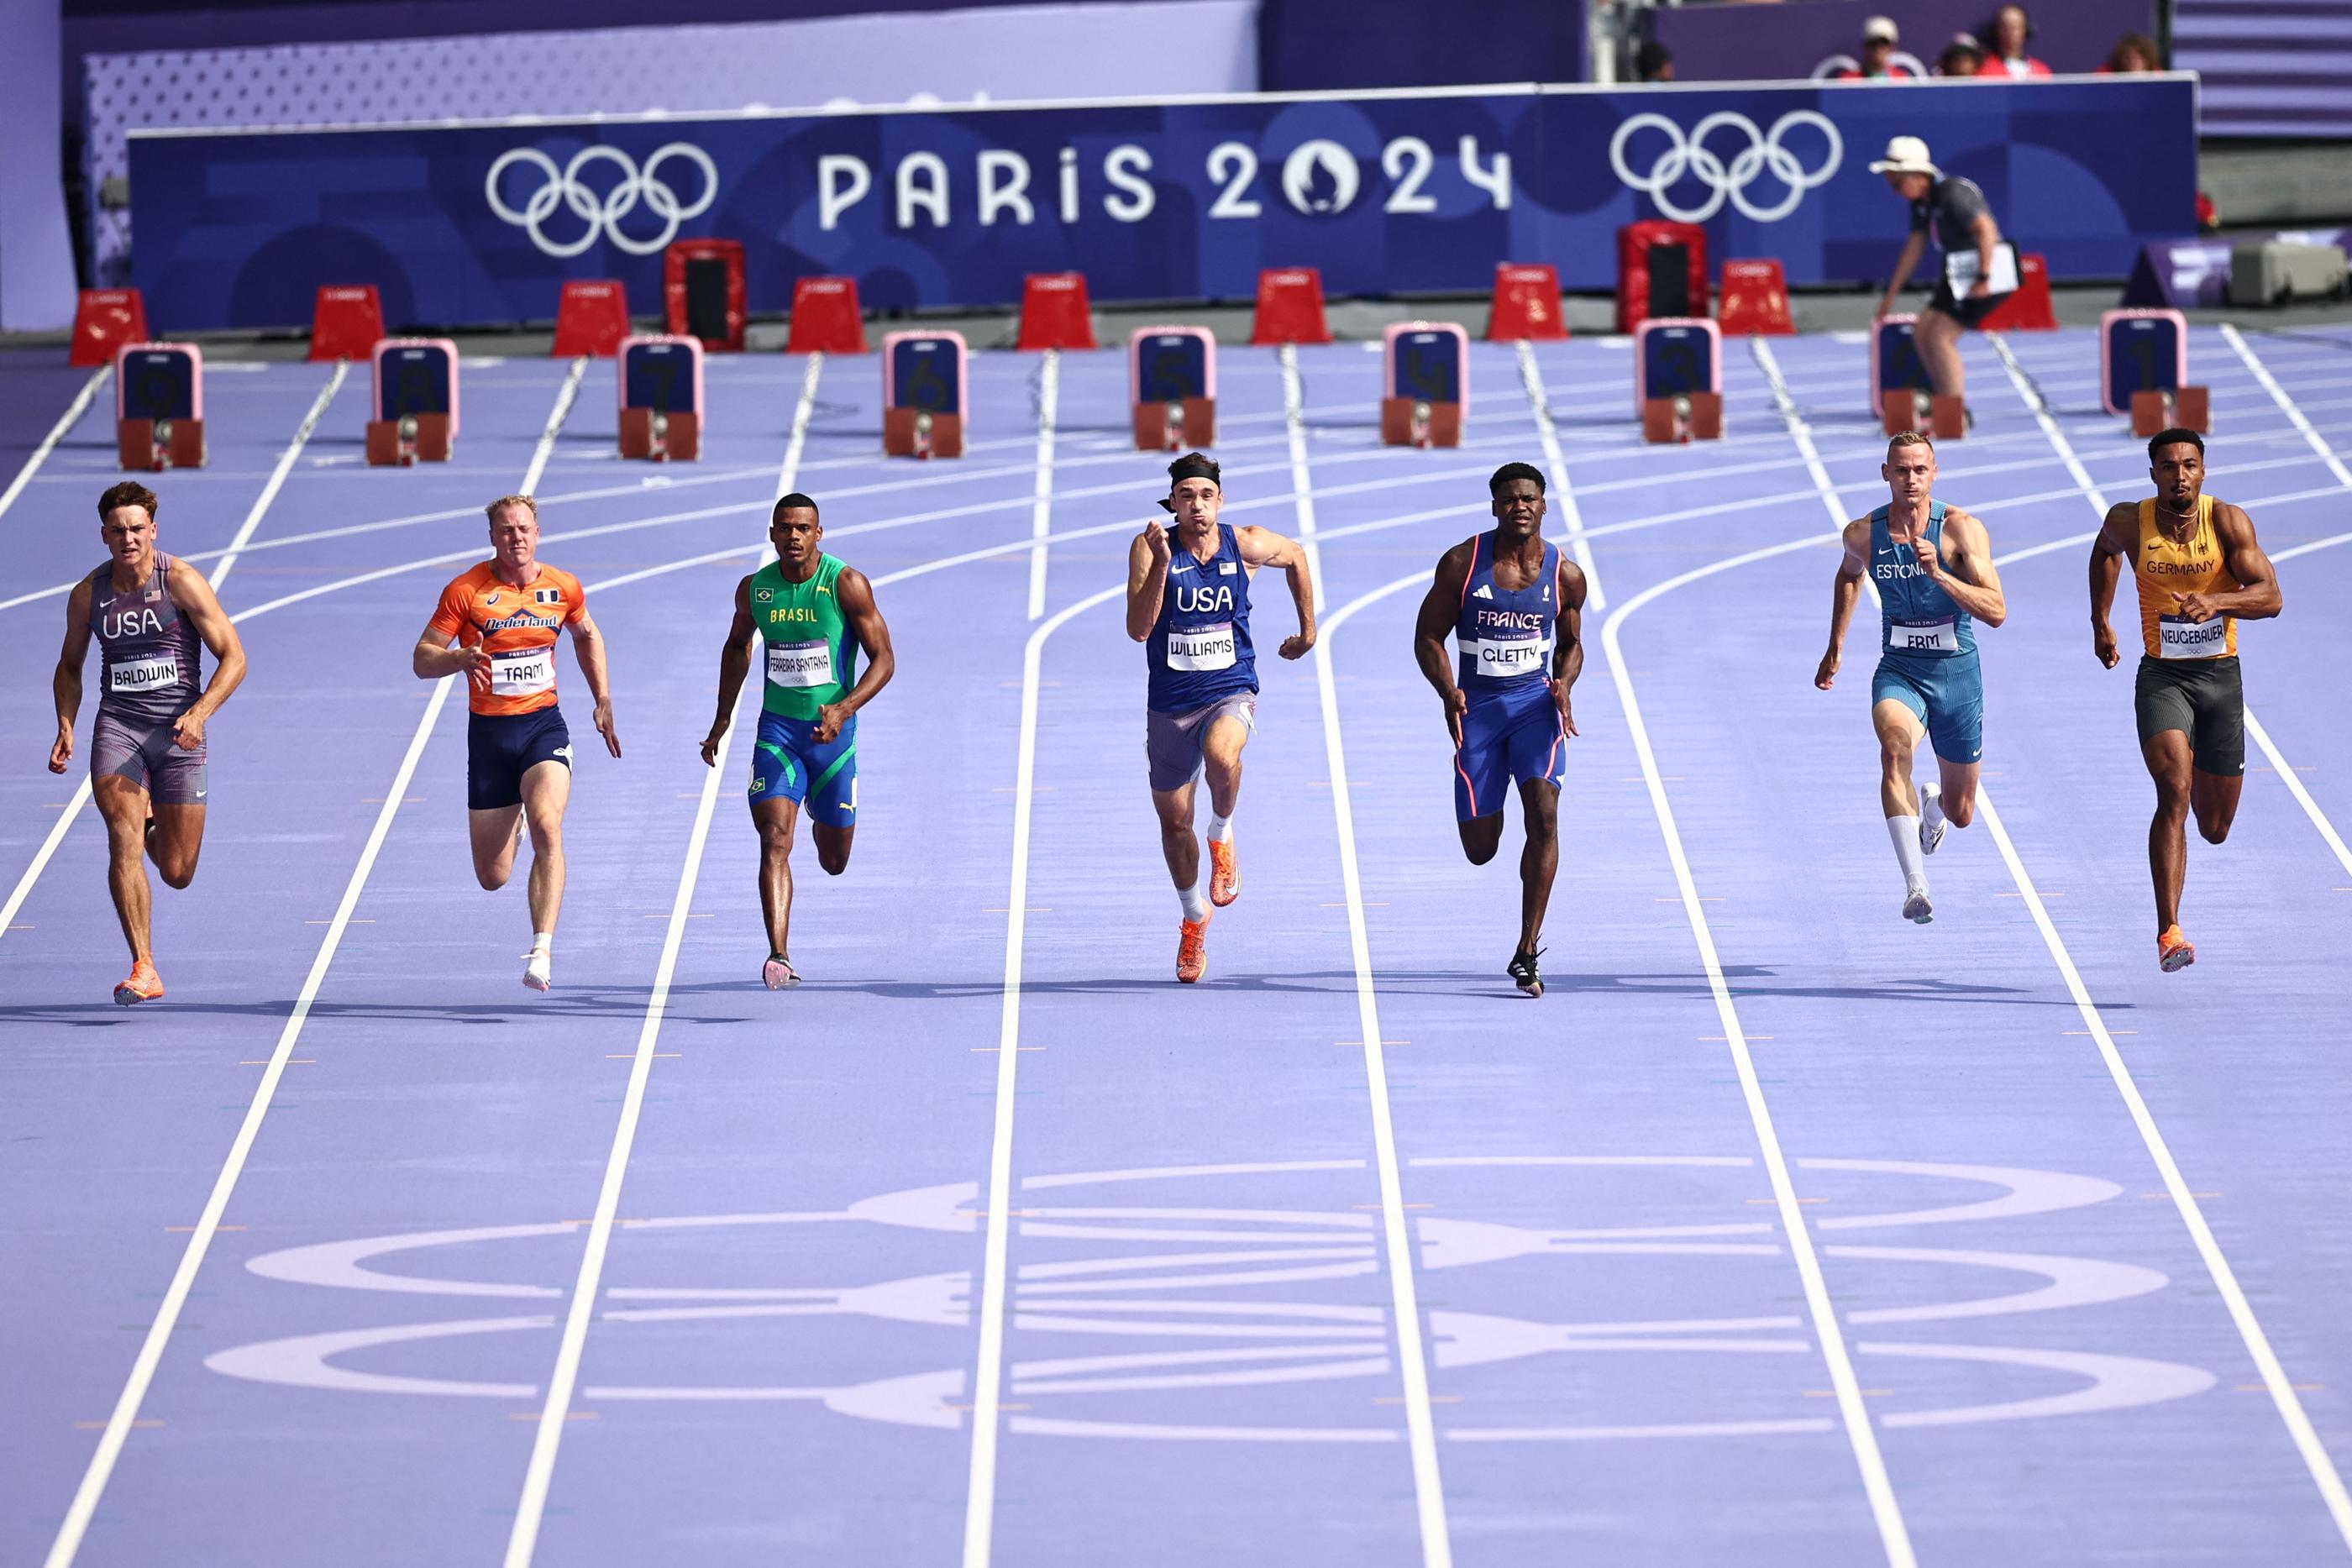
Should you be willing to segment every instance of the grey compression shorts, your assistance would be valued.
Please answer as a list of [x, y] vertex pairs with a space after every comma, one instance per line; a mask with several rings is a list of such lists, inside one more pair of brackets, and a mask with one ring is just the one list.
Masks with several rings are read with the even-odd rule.
[[1150, 772], [1150, 788], [1155, 792], [1169, 792], [1183, 788], [1202, 768], [1206, 734], [1213, 724], [1224, 716], [1236, 718], [1254, 733], [1256, 694], [1242, 691], [1188, 712], [1175, 715], [1147, 709], [1146, 751]]
[[162, 805], [203, 805], [206, 798], [206, 746], [193, 751], [183, 750], [173, 742], [173, 720], [168, 718], [146, 727], [100, 709], [93, 725], [90, 766], [92, 780], [110, 775], [124, 778], [149, 791], [152, 803]]

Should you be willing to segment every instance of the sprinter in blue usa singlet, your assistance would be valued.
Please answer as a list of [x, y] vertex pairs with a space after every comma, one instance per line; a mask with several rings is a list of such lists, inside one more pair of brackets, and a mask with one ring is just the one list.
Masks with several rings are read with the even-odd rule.
[[[1546, 507], [1544, 476], [1528, 464], [1502, 466], [1489, 480], [1495, 529], [1464, 541], [1443, 557], [1416, 622], [1415, 660], [1441, 699], [1454, 748], [1454, 790], [1461, 842], [1471, 862], [1484, 865], [1499, 851], [1507, 797], [1514, 784], [1522, 801], [1528, 837], [1521, 861], [1521, 927], [1507, 973], [1529, 996], [1542, 996], [1538, 944], [1558, 861], [1557, 804], [1565, 772], [1568, 740], [1575, 732], [1570, 693], [1583, 664], [1580, 620], [1587, 589], [1583, 573], [1539, 533]], [[1454, 639], [1459, 660], [1448, 660], [1444, 642]]]

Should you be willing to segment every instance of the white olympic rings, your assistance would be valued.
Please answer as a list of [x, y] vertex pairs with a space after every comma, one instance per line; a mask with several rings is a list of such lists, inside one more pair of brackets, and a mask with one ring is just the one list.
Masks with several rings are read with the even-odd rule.
[[[656, 149], [640, 170], [630, 155], [617, 148], [600, 144], [583, 147], [561, 169], [550, 155], [535, 148], [515, 148], [499, 156], [488, 171], [484, 190], [490, 208], [502, 221], [526, 229], [536, 247], [557, 258], [579, 256], [603, 237], [625, 252], [641, 256], [656, 253], [677, 237], [681, 223], [709, 209], [719, 193], [719, 176], [712, 158], [698, 147], [677, 141]], [[697, 200], [688, 204], [656, 172], [665, 161], [676, 157], [693, 162], [701, 172], [705, 187]], [[519, 210], [507, 204], [499, 193], [502, 173], [518, 162], [538, 167], [545, 179]], [[562, 205], [587, 225], [579, 239], [563, 243], [551, 239], [540, 226]], [[623, 233], [618, 223], [641, 202], [663, 223], [659, 233], [650, 239], [635, 239]], [[620, 181], [601, 198], [578, 178], [584, 168], [599, 162], [616, 165]]]
[[[1687, 135], [1672, 120], [1654, 112], [1637, 113], [1622, 123], [1610, 142], [1611, 163], [1624, 185], [1649, 195], [1661, 213], [1680, 222], [1703, 223], [1718, 212], [1727, 199], [1745, 216], [1760, 224], [1779, 221], [1793, 212], [1808, 190], [1826, 183], [1843, 163], [1843, 141], [1834, 122], [1813, 110], [1798, 110], [1785, 113], [1766, 134], [1747, 116], [1727, 110], [1706, 116]], [[1820, 169], [1808, 171], [1781, 142], [1788, 131], [1800, 125], [1816, 128], [1828, 141], [1828, 156]], [[1625, 147], [1634, 133], [1645, 127], [1662, 131], [1670, 141], [1645, 175], [1637, 175], [1625, 162]], [[1705, 145], [1711, 133], [1729, 127], [1743, 131], [1749, 143], [1727, 163]], [[1784, 196], [1766, 207], [1748, 200], [1746, 189], [1767, 168], [1787, 188]], [[1685, 208], [1667, 194], [1686, 174], [1708, 187], [1710, 194], [1696, 207]]]

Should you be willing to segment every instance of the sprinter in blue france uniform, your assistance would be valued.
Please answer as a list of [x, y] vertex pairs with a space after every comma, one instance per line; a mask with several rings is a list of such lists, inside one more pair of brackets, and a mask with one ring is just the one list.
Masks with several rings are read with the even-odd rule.
[[[1232, 824], [1241, 781], [1241, 752], [1254, 729], [1258, 675], [1249, 621], [1251, 579], [1261, 566], [1285, 570], [1300, 631], [1280, 643], [1280, 657], [1295, 661], [1316, 643], [1312, 584], [1304, 549], [1291, 539], [1257, 527], [1235, 528], [1217, 520], [1223, 499], [1218, 464], [1196, 451], [1170, 464], [1171, 493], [1160, 505], [1174, 516], [1173, 528], [1150, 522], [1131, 544], [1126, 625], [1129, 637], [1145, 644], [1149, 674], [1146, 745], [1150, 788], [1166, 860], [1182, 907], [1176, 977], [1193, 984], [1205, 973], [1205, 935], [1212, 909], [1234, 903], [1241, 886]], [[1200, 845], [1193, 830], [1194, 789], [1204, 776], [1211, 794], [1207, 838], [1213, 871], [1205, 897], [1200, 886]]]
[[[1570, 695], [1584, 664], [1580, 622], [1587, 588], [1582, 571], [1539, 532], [1546, 507], [1544, 476], [1530, 465], [1512, 462], [1489, 479], [1495, 528], [1460, 543], [1442, 558], [1417, 619], [1414, 653], [1421, 670], [1441, 698], [1454, 752], [1454, 790], [1462, 846], [1473, 864], [1486, 864], [1499, 851], [1507, 792], [1515, 783], [1523, 804], [1528, 840], [1521, 859], [1521, 927], [1507, 973], [1529, 997], [1542, 996], [1538, 940], [1558, 862], [1558, 800], [1565, 773], [1568, 739], [1576, 734]], [[1458, 664], [1448, 658], [1444, 643], [1450, 634], [1458, 649]]]
[[[1891, 439], [1882, 473], [1891, 486], [1891, 503], [1848, 525], [1834, 583], [1832, 635], [1814, 684], [1830, 690], [1841, 661], [1843, 643], [1865, 576], [1874, 586], [1881, 608], [1880, 659], [1872, 681], [1872, 721], [1881, 747], [1881, 804], [1906, 886], [1903, 917], [1923, 925], [1933, 919], [1923, 858], [1936, 852], [1948, 824], [1966, 828], [1972, 821], [1980, 765], [1983, 695], [1973, 622], [1998, 628], [2006, 614], [1987, 530], [1979, 519], [1930, 497], [1937, 466], [1932, 444], [1925, 435], [1907, 432]], [[1929, 738], [1939, 765], [1940, 783], [1915, 789], [1911, 778], [1915, 748], [1922, 734]]]

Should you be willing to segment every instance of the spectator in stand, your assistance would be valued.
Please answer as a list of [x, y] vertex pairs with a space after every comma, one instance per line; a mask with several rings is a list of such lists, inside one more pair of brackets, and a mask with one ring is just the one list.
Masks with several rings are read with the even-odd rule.
[[1842, 68], [1833, 73], [1832, 79], [1845, 80], [1871, 79], [1890, 80], [1916, 79], [1916, 72], [1906, 64], [1898, 63], [1895, 57], [1899, 41], [1899, 29], [1891, 18], [1880, 16], [1867, 18], [1862, 30], [1859, 67]]
[[1978, 74], [1986, 77], [2006, 77], [2011, 79], [2047, 78], [2053, 73], [2045, 63], [2030, 56], [2026, 48], [2034, 33], [2024, 7], [2013, 4], [2001, 5], [1995, 14], [1990, 30], [1991, 47]]
[[1636, 81], [1646, 83], [1675, 81], [1675, 74], [1672, 54], [1663, 44], [1654, 39], [1646, 39], [1640, 44], [1634, 52], [1633, 62]]
[[2100, 74], [2135, 74], [2157, 72], [2163, 68], [2154, 43], [2141, 33], [2126, 33], [2117, 41], [2105, 62], [2099, 69]]
[[1973, 78], [1980, 74], [1985, 59], [1984, 49], [1973, 35], [1963, 32], [1956, 34], [1938, 57], [1936, 75], [1948, 78]]

